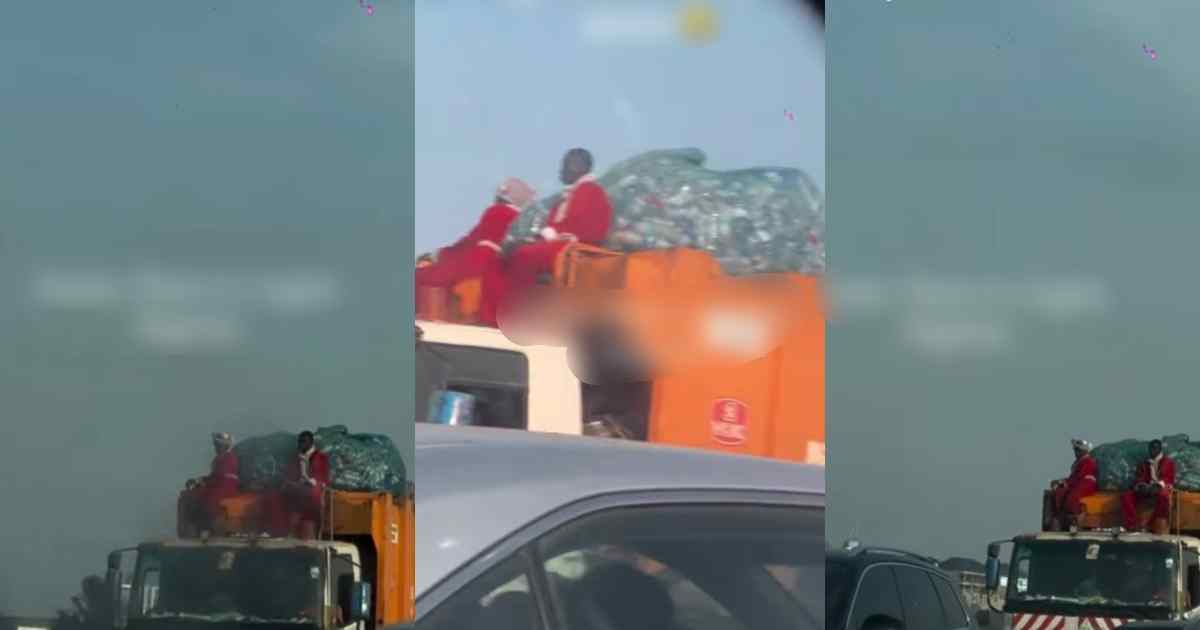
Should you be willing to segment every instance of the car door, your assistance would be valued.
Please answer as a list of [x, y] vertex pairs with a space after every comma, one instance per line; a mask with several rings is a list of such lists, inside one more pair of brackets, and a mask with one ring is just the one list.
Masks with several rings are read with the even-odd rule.
[[940, 599], [947, 624], [951, 630], [970, 630], [972, 626], [971, 616], [954, 586], [945, 577], [935, 574], [929, 574], [932, 580]]
[[870, 620], [877, 618], [905, 622], [904, 610], [896, 578], [890, 564], [877, 564], [866, 567], [861, 576], [852, 600], [845, 630], [860, 630]]
[[922, 568], [904, 565], [893, 566], [901, 596], [907, 628], [920, 628], [924, 630], [950, 630], [948, 625], [941, 600], [931, 579], [930, 573]]
[[724, 502], [699, 492], [687, 496], [603, 497], [585, 509], [573, 505], [519, 534], [522, 542], [514, 553], [495, 559], [479, 575], [452, 593], [437, 594], [438, 602], [419, 614], [416, 630], [599, 630], [603, 628], [673, 630], [821, 630], [824, 626], [824, 508], [780, 500], [780, 496], [723, 494]]

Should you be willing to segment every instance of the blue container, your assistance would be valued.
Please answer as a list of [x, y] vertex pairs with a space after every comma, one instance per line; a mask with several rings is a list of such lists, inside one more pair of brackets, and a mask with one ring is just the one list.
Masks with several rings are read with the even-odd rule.
[[475, 397], [466, 393], [445, 390], [441, 390], [434, 393], [430, 402], [429, 420], [431, 423], [454, 426], [468, 426], [474, 424], [474, 412]]

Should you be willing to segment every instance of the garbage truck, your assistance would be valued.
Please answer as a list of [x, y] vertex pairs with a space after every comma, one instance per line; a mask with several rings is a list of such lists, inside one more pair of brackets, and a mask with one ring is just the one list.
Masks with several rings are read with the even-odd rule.
[[[408, 481], [406, 493], [326, 490], [317, 539], [278, 538], [262, 534], [267, 496], [257, 492], [245, 492], [221, 501], [214, 529], [223, 535], [148, 541], [131, 548], [114, 551], [108, 557], [107, 583], [113, 605], [115, 627], [137, 630], [257, 628], [336, 629], [369, 630], [411, 622], [414, 617], [414, 487]], [[180, 522], [180, 531], [195, 529]], [[180, 519], [189, 512], [181, 508]]]
[[[748, 361], [730, 362], [714, 356], [695, 358], [698, 345], [676, 334], [686, 320], [698, 319], [696, 312], [675, 312], [650, 325], [637, 318], [626, 318], [624, 333], [636, 353], [659, 347], [659, 361], [671, 362], [661, 348], [695, 359], [692, 363], [642, 377], [590, 383], [578, 378], [576, 367], [599, 352], [565, 343], [531, 343], [511, 338], [511, 331], [479, 323], [481, 278], [469, 278], [448, 289], [426, 288], [417, 293], [417, 421], [455, 423], [438, 409], [455, 404], [470, 407], [470, 422], [477, 425], [581, 435], [601, 435], [825, 465], [824, 415], [825, 309], [821, 280], [812, 274], [774, 274], [792, 293], [786, 331], [770, 350]], [[568, 294], [598, 294], [607, 307], [651, 302], [669, 292], [689, 296], [683, 310], [705, 308], [718, 300], [729, 283], [717, 260], [706, 251], [686, 248], [622, 252], [575, 243], [563, 249], [544, 285]], [[752, 327], [743, 321], [725, 319], [723, 331], [732, 339]]]
[[[1155, 534], [1126, 532], [1121, 526], [1120, 492], [1104, 490], [1082, 500], [1084, 508], [1074, 532], [1043, 531], [1024, 534], [988, 544], [985, 574], [988, 590], [996, 595], [988, 609], [979, 612], [978, 625], [1000, 629], [1003, 613], [1011, 618], [1012, 628], [1110, 629], [1140, 620], [1191, 620], [1200, 617], [1200, 493], [1176, 490], [1173, 494], [1168, 532]], [[1011, 545], [1005, 580], [1001, 573], [1001, 552]], [[1139, 506], [1141, 519], [1150, 517], [1151, 506]]]

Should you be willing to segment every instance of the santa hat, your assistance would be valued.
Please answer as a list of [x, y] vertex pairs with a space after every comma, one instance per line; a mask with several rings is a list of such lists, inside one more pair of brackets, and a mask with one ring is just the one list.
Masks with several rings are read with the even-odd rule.
[[496, 196], [522, 209], [529, 205], [533, 200], [536, 194], [535, 190], [529, 185], [523, 181], [517, 178], [508, 178], [497, 188]]

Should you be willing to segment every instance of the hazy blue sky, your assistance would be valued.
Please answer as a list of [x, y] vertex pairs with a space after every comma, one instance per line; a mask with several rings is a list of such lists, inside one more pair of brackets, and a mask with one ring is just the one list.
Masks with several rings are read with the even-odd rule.
[[1041, 490], [1049, 479], [1066, 474], [1070, 458], [1069, 439], [1077, 434], [1097, 442], [1183, 432], [1200, 438], [1195, 402], [1200, 345], [1196, 329], [1200, 300], [1195, 291], [1200, 155], [1200, 44], [1194, 33], [1200, 6], [1187, 0], [1165, 0], [1148, 5], [1110, 0], [980, 2], [883, 0], [832, 4], [829, 14], [829, 262], [846, 303], [828, 338], [829, 539], [838, 544], [854, 532], [867, 543], [895, 545], [938, 555], [982, 555], [985, 542], [1039, 527]]
[[[819, 33], [793, 0], [716, 1], [723, 33], [707, 47], [691, 47], [669, 31], [672, 16], [684, 3], [674, 0], [508, 0], [484, 3], [427, 1], [417, 2], [417, 146], [416, 251], [427, 251], [456, 239], [476, 221], [502, 177], [518, 175], [547, 195], [557, 189], [557, 164], [564, 150], [577, 145], [592, 149], [600, 172], [613, 163], [647, 149], [693, 146], [706, 150], [712, 167], [788, 166], [804, 169], [821, 183], [825, 176], [825, 57]], [[795, 122], [785, 119], [784, 109], [794, 112]]]
[[411, 462], [411, 276], [399, 267], [412, 259], [412, 21], [409, 3], [378, 0], [370, 17], [352, 0], [318, 2], [213, 0], [177, 3], [131, 0], [123, 2], [4, 3], [0, 11], [0, 342], [0, 384], [5, 440], [0, 446], [0, 611], [42, 615], [67, 605], [84, 574], [104, 572], [106, 552], [147, 538], [173, 534], [175, 495], [186, 477], [204, 473], [211, 455], [210, 430], [246, 434], [340, 423], [393, 436]]

